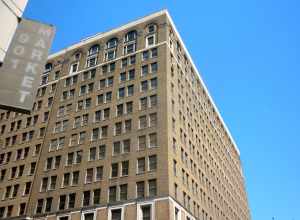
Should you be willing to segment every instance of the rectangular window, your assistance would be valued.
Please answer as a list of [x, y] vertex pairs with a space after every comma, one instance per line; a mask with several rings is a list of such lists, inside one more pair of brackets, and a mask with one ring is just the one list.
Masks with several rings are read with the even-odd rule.
[[121, 142], [119, 141], [115, 142], [113, 144], [113, 155], [119, 155], [121, 152]]
[[120, 200], [127, 200], [127, 196], [128, 186], [127, 184], [122, 184], [124, 185], [120, 185]]
[[128, 132], [130, 132], [132, 127], [132, 122], [131, 124], [132, 120], [130, 119], [126, 120], [125, 121], [125, 133]]
[[141, 90], [142, 92], [146, 92], [148, 89], [148, 84], [147, 80], [143, 81], [141, 83]]
[[84, 182], [88, 183], [91, 183], [93, 180], [93, 168], [90, 168], [86, 170], [86, 181]]
[[118, 98], [124, 98], [125, 96], [125, 88], [119, 88], [118, 93]]
[[151, 220], [151, 205], [143, 205], [142, 207], [141, 205], [142, 220]]
[[139, 136], [138, 138], [139, 150], [144, 150], [146, 147], [146, 137], [144, 134], [143, 136]]
[[109, 202], [115, 202], [117, 199], [117, 187], [116, 186], [112, 186], [110, 187], [109, 188]]
[[152, 89], [156, 89], [158, 84], [157, 82], [157, 78], [152, 78], [150, 81], [151, 90]]
[[133, 80], [135, 77], [135, 69], [130, 69], [132, 70], [129, 70], [128, 74], [128, 78], [129, 80]]
[[149, 156], [149, 166], [148, 164], [149, 168], [149, 171], [155, 171], [157, 168], [157, 156], [156, 155], [153, 155]]
[[114, 209], [112, 210], [111, 211], [111, 220], [122, 220], [122, 209]]
[[105, 157], [105, 151], [106, 153], [105, 149], [106, 149], [105, 145], [100, 145], [99, 148], [99, 159], [104, 159]]
[[59, 198], [59, 210], [64, 210], [65, 209], [66, 201], [66, 195], [61, 195]]
[[96, 147], [91, 147], [93, 148], [90, 148], [89, 156], [89, 160], [91, 161], [96, 160]]
[[147, 97], [144, 97], [140, 99], [140, 110], [142, 110], [142, 111], [147, 109], [148, 106], [147, 101]]
[[123, 141], [123, 153], [129, 153], [130, 151], [130, 139], [127, 139]]
[[144, 116], [140, 116], [139, 119], [139, 128], [142, 129], [146, 128], [147, 126], [147, 118], [145, 114]]
[[139, 158], [137, 161], [137, 174], [140, 174], [145, 172], [145, 158]]
[[118, 177], [118, 163], [113, 163], [111, 166], [111, 178]]
[[100, 204], [101, 189], [95, 189], [93, 192], [93, 204], [95, 205]]
[[157, 186], [156, 179], [152, 179], [154, 180], [149, 180], [148, 182], [149, 196], [156, 196], [157, 194]]
[[72, 186], [75, 185], [77, 185], [79, 182], [79, 171], [74, 171], [72, 174]]
[[103, 166], [99, 166], [101, 167], [96, 167], [96, 181], [99, 181], [103, 179]]
[[156, 147], [157, 145], [157, 134], [155, 133], [151, 133], [149, 136], [149, 140], [150, 138], [149, 143], [149, 147], [151, 148], [152, 147]]
[[120, 175], [124, 176], [128, 176], [129, 172], [129, 161], [123, 161], [122, 164], [122, 174]]
[[70, 194], [69, 195], [69, 201], [68, 208], [74, 208], [75, 206], [76, 193], [72, 193]]
[[137, 182], [136, 185], [137, 194], [137, 198], [143, 198], [145, 194], [144, 193], [145, 188], [144, 187], [144, 181], [140, 181], [142, 182]]
[[89, 206], [90, 204], [90, 191], [84, 191], [83, 194], [83, 206]]
[[157, 114], [155, 113], [153, 113], [149, 115], [150, 121], [150, 127], [156, 126], [157, 124]]
[[127, 87], [127, 95], [129, 96], [133, 96], [134, 94], [134, 85], [131, 85]]

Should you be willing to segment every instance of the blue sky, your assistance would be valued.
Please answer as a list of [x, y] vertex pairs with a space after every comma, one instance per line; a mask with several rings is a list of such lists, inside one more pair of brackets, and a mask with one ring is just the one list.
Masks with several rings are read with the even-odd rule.
[[189, 1], [168, 1], [164, 0], [156, 1], [144, 1], [140, 0], [126, 1], [110, 1], [88, 0], [83, 1], [45, 0], [30, 0], [25, 13], [26, 17], [53, 24], [57, 27], [57, 33], [53, 45], [52, 51], [57, 51], [86, 37], [99, 32], [103, 32], [126, 23], [135, 19], [164, 8], [168, 9], [179, 31], [224, 119], [240, 149], [252, 217], [255, 220], [271, 220], [273, 216], [279, 220], [300, 220], [300, 150], [299, 141], [300, 121], [299, 117], [300, 107], [299, 95], [300, 71], [300, 24], [299, 1], [288, 0], [282, 1], [275, 0], [229, 1], [203, 1], [199, 0]]

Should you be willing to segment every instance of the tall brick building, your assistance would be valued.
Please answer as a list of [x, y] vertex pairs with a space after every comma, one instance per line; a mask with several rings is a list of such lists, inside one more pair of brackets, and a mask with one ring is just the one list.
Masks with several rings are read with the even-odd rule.
[[41, 77], [41, 82], [31, 116], [0, 111], [1, 148], [0, 153], [0, 218], [11, 219], [88, 220], [194, 220], [251, 220], [238, 149], [206, 88], [167, 11], [163, 10], [104, 33], [86, 39], [50, 56]]

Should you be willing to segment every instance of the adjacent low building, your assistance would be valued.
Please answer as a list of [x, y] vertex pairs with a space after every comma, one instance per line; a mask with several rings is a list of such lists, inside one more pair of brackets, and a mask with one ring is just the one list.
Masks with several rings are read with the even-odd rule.
[[240, 159], [239, 151], [205, 86], [168, 12], [163, 10], [104, 33], [91, 37], [49, 56], [31, 115], [23, 115], [5, 111], [0, 111], [0, 199], [0, 218], [10, 219], [89, 220], [194, 220], [251, 220]]

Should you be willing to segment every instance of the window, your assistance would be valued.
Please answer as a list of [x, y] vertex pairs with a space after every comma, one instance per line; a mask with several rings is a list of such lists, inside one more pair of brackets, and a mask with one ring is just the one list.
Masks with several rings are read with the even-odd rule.
[[156, 196], [157, 194], [157, 188], [156, 179], [152, 179], [154, 180], [149, 180], [148, 182], [149, 196]]
[[152, 78], [150, 81], [151, 89], [156, 89], [157, 87], [157, 78]]
[[129, 153], [130, 151], [130, 139], [127, 139], [123, 141], [123, 153]]
[[118, 177], [118, 163], [115, 163], [111, 165], [111, 178]]
[[150, 121], [150, 127], [158, 125], [157, 124], [157, 114], [155, 113], [153, 113], [149, 115]]
[[122, 174], [120, 175], [124, 176], [128, 176], [129, 172], [129, 161], [123, 161], [122, 164]]
[[143, 198], [144, 196], [144, 189], [145, 191], [144, 186], [144, 181], [140, 181], [142, 182], [137, 182], [136, 185], [137, 194], [137, 198]]
[[56, 184], [57, 176], [51, 176], [50, 179], [50, 183], [49, 190], [55, 190], [56, 186]]
[[146, 37], [146, 47], [149, 47], [155, 45], [155, 35], [150, 35]]
[[147, 27], [147, 31], [148, 33], [152, 33], [156, 31], [157, 30], [157, 26], [154, 24], [149, 24]]
[[147, 80], [143, 81], [141, 83], [141, 90], [142, 92], [146, 92], [148, 89], [148, 84]]
[[144, 97], [140, 99], [140, 110], [146, 110], [147, 108], [147, 104], [148, 106], [147, 101], [147, 97]]
[[100, 145], [99, 148], [99, 159], [104, 159], [105, 157], [105, 147], [106, 149], [105, 145]]
[[77, 185], [79, 182], [79, 171], [75, 171], [71, 174], [73, 174], [72, 177], [72, 185]]
[[64, 210], [65, 209], [66, 201], [66, 195], [61, 195], [59, 198], [59, 210]]
[[127, 88], [127, 95], [129, 96], [133, 96], [134, 92], [134, 85], [129, 85]]
[[150, 149], [152, 147], [156, 147], [157, 145], [157, 134], [155, 133], [151, 133], [149, 136], [150, 142], [149, 140], [150, 147], [149, 145]]
[[139, 119], [139, 128], [142, 129], [147, 127], [147, 118], [145, 114], [144, 116], [140, 116]]
[[117, 46], [118, 40], [117, 38], [111, 38], [111, 39], [107, 41], [106, 46], [107, 49], [109, 49], [113, 48]]
[[151, 54], [152, 58], [157, 57], [158, 53], [158, 52], [157, 48], [153, 48], [152, 50], [151, 48]]
[[70, 184], [70, 173], [65, 173], [63, 179], [63, 187], [69, 186]]
[[121, 135], [122, 131], [122, 122], [119, 122], [115, 124], [115, 135]]
[[83, 219], [81, 220], [94, 220], [95, 218], [95, 213], [93, 212], [91, 213], [83, 213], [82, 217], [83, 215]]
[[89, 206], [90, 204], [90, 191], [84, 191], [83, 194], [83, 204], [81, 205], [85, 206]]
[[111, 220], [122, 220], [122, 209], [114, 209], [112, 210], [111, 211]]
[[[148, 51], [143, 51], [142, 56], [143, 61], [144, 60], [147, 60], [149, 57], [149, 51], [147, 50]], [[144, 66], [143, 65], [143, 67], [144, 67]], [[142, 70], [142, 72], [143, 72], [143, 71]]]
[[149, 156], [149, 161], [148, 168], [149, 166], [149, 171], [155, 171], [157, 168], [157, 156], [156, 155], [153, 155]]
[[126, 120], [125, 121], [125, 133], [128, 132], [132, 131], [131, 130], [132, 124], [132, 120], [130, 119]]
[[52, 63], [47, 63], [45, 66], [45, 72], [51, 71], [53, 67]]
[[121, 153], [121, 143], [119, 140], [118, 142], [114, 142], [113, 147], [113, 155], [117, 155]]
[[50, 212], [51, 211], [52, 203], [53, 198], [51, 197], [47, 198], [46, 199], [46, 203], [45, 212]]
[[84, 182], [88, 183], [91, 183], [93, 180], [93, 168], [88, 168], [86, 171], [86, 181]]
[[145, 158], [139, 158], [137, 161], [137, 174], [140, 174], [145, 172]]
[[93, 148], [90, 148], [89, 156], [89, 160], [91, 161], [96, 160], [96, 147], [91, 147]]
[[99, 204], [100, 204], [101, 189], [95, 189], [93, 192], [93, 203], [94, 205]]
[[119, 104], [118, 106], [117, 104], [117, 116], [119, 116], [123, 115], [124, 111], [123, 108], [123, 104]]
[[98, 46], [100, 45], [94, 45], [89, 49], [88, 53], [89, 57], [91, 55], [97, 54], [95, 53], [98, 53], [100, 47]]
[[86, 66], [87, 68], [95, 66], [97, 63], [97, 57], [95, 56], [91, 56], [93, 57], [88, 57], [86, 62]]
[[126, 105], [126, 113], [129, 114], [133, 112], [133, 102], [127, 102]]
[[157, 96], [156, 95], [152, 95], [151, 97], [150, 95], [150, 107], [154, 107], [157, 106]]
[[122, 82], [126, 81], [126, 72], [122, 72], [121, 74], [120, 72], [120, 82]]
[[144, 205], [140, 208], [141, 210], [141, 212], [142, 218], [140, 219], [145, 220], [151, 220], [151, 205]]
[[129, 32], [125, 35], [125, 39], [124, 40], [125, 42], [132, 41], [136, 40], [137, 34], [138, 33], [134, 30]]
[[124, 88], [119, 88], [118, 93], [118, 97], [120, 98], [124, 98], [125, 96], [125, 88], [123, 87]]
[[138, 139], [139, 146], [139, 150], [144, 150], [146, 147], [146, 137], [144, 134], [143, 136], [139, 136]]
[[77, 61], [76, 63], [72, 63], [70, 67], [70, 74], [74, 73], [78, 71], [79, 64]]
[[103, 179], [103, 166], [99, 166], [101, 167], [96, 167], [96, 181], [99, 181]]
[[151, 63], [151, 73], [156, 73], [158, 69], [158, 66], [156, 62], [155, 63]]
[[136, 43], [130, 43], [124, 46], [124, 53], [123, 51], [124, 55], [129, 54], [135, 52], [136, 47]]
[[21, 216], [25, 214], [26, 203], [21, 203], [19, 207], [19, 216]]
[[42, 199], [38, 199], [36, 208], [36, 212], [37, 214], [42, 213], [44, 200]]
[[69, 195], [69, 201], [68, 208], [74, 208], [75, 206], [76, 193], [72, 193], [70, 194]]
[[127, 196], [128, 186], [127, 184], [122, 184], [124, 185], [120, 185], [120, 200], [127, 200]]
[[135, 77], [135, 69], [130, 69], [132, 70], [129, 70], [128, 74], [128, 78], [129, 80], [133, 80]]
[[116, 198], [117, 196], [117, 187], [116, 186], [112, 186], [110, 187], [109, 188], [109, 202], [114, 202], [118, 199]]
[[143, 65], [142, 68], [142, 74], [141, 72], [142, 76], [144, 76], [148, 75], [149, 72], [148, 65]]
[[108, 134], [108, 126], [102, 126], [101, 129], [101, 138], [106, 138]]

